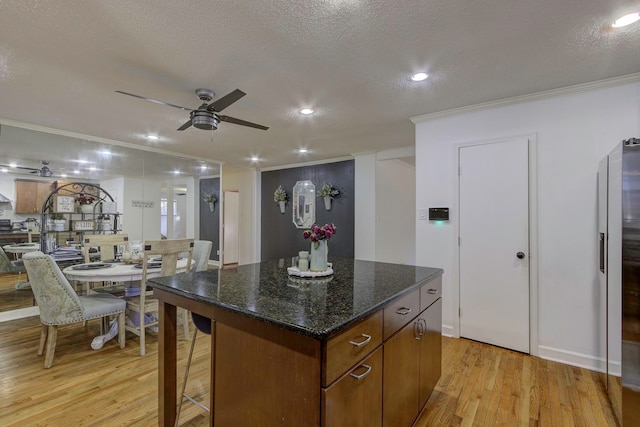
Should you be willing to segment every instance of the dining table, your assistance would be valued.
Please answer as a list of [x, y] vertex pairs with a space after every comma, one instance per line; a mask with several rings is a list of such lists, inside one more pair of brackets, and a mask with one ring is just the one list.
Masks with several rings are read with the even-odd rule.
[[[95, 262], [71, 265], [63, 269], [63, 273], [68, 280], [80, 282], [86, 284], [88, 292], [89, 283], [100, 282], [133, 282], [142, 280], [143, 269], [141, 263], [127, 263], [120, 261], [109, 261], [107, 262]], [[160, 262], [156, 260], [157, 264], [151, 263], [152, 267], [148, 267], [147, 278], [158, 277], [161, 271]], [[176, 272], [185, 272], [187, 265], [187, 258], [177, 260]], [[193, 266], [195, 262], [193, 259], [191, 265]]]
[[[5, 245], [3, 247], [4, 252], [7, 253], [13, 254], [16, 260], [20, 259], [24, 253], [26, 253], [40, 250], [40, 243], [18, 243]], [[24, 282], [17, 282], [15, 285], [15, 289], [24, 289], [30, 287], [28, 280]]]

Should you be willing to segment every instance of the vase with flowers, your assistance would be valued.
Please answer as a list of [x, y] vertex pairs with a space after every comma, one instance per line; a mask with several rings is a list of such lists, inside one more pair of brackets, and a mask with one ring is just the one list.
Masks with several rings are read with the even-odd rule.
[[96, 197], [86, 193], [80, 193], [76, 195], [76, 202], [79, 206], [81, 213], [86, 213], [90, 214], [94, 212]]
[[313, 224], [310, 229], [304, 231], [303, 233], [304, 239], [311, 239], [310, 263], [309, 268], [311, 272], [317, 272], [326, 271], [328, 267], [327, 263], [328, 249], [328, 240], [330, 240], [332, 236], [336, 234], [336, 228], [334, 224], [327, 224], [320, 226]]

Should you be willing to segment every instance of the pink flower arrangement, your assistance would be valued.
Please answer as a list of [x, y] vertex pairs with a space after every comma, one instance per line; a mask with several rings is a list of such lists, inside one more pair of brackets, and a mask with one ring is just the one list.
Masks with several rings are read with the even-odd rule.
[[76, 202], [81, 205], [91, 204], [91, 203], [95, 202], [96, 198], [95, 197], [85, 193], [79, 193], [76, 197]]
[[334, 224], [326, 224], [320, 227], [314, 223], [310, 229], [304, 231], [303, 235], [305, 239], [309, 239], [313, 242], [317, 244], [321, 240], [330, 240], [331, 237], [336, 234], [336, 228]]

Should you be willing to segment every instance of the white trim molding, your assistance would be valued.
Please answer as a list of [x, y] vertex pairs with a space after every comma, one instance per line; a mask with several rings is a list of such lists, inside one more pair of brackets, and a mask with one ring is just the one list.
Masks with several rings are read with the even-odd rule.
[[586, 354], [545, 346], [538, 346], [538, 356], [546, 360], [557, 362], [591, 370], [599, 372], [605, 372], [605, 367], [606, 361], [602, 358], [596, 357]]
[[35, 316], [39, 316], [39, 306], [32, 306], [20, 309], [12, 310], [0, 313], [0, 323], [3, 322]]

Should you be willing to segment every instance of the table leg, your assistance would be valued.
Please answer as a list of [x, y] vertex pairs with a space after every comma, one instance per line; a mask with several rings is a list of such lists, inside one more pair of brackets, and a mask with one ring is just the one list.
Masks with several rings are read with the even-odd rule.
[[177, 347], [176, 343], [177, 325], [176, 306], [166, 303], [159, 299], [159, 331], [158, 354], [158, 426], [174, 426], [176, 414], [177, 394]]

